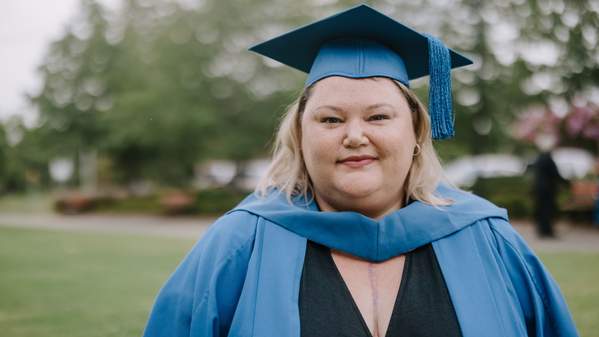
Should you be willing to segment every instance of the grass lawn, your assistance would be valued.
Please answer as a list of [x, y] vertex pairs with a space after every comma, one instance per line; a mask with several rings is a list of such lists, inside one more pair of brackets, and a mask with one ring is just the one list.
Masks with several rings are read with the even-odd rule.
[[193, 244], [193, 240], [171, 239], [129, 235], [78, 233], [0, 228], [0, 336], [23, 337], [28, 336], [49, 337], [140, 336], [155, 295], [166, 278]]
[[[162, 283], [193, 244], [195, 240], [188, 240], [128, 235], [56, 232], [52, 231], [0, 228], [0, 335], [10, 337], [34, 336], [39, 337], [58, 336], [88, 337], [101, 336], [140, 336], [155, 295]], [[543, 260], [559, 282], [571, 308], [582, 337], [599, 337], [599, 254], [568, 253], [552, 254], [542, 254]]]
[[540, 254], [541, 258], [559, 284], [563, 292], [576, 323], [581, 337], [599, 337], [599, 253], [547, 253]]

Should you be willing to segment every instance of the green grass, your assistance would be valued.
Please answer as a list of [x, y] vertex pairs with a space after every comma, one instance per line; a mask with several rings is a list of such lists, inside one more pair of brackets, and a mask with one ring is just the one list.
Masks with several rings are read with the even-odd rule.
[[[166, 278], [193, 244], [194, 240], [110, 234], [57, 232], [52, 231], [0, 228], [0, 335], [10, 337], [58, 337], [67, 336], [80, 337], [140, 336], [155, 295]], [[565, 294], [582, 337], [599, 337], [599, 278], [599, 253], [544, 253], [541, 257], [557, 280]]]
[[582, 337], [599, 337], [599, 253], [543, 253], [540, 257], [557, 281], [566, 299], [577, 325], [579, 332]]
[[0, 228], [0, 317], [1, 335], [9, 337], [40, 336], [87, 336], [140, 336], [155, 295], [166, 278], [193, 244], [192, 240], [169, 239], [138, 236], [59, 232]]

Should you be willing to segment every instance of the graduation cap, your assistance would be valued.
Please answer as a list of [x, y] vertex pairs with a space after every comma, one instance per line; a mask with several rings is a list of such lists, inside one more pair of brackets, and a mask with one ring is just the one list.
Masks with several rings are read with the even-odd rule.
[[308, 74], [306, 87], [325, 77], [334, 76], [342, 76], [352, 78], [362, 78], [380, 76], [394, 79], [409, 87], [409, 81], [430, 74], [429, 91], [429, 112], [431, 119], [432, 135], [435, 140], [449, 138], [454, 135], [451, 93], [450, 69], [472, 64], [471, 60], [446, 47], [441, 41], [431, 36], [417, 32], [365, 4], [361, 4], [331, 16], [290, 31], [279, 36], [253, 46], [249, 50], [263, 55]]

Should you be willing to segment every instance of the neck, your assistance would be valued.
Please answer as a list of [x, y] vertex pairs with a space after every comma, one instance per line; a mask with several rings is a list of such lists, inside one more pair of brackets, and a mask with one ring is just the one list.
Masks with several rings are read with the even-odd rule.
[[333, 212], [342, 211], [352, 211], [357, 212], [376, 220], [380, 219], [386, 215], [403, 207], [404, 205], [403, 200], [404, 198], [402, 194], [397, 198], [383, 202], [369, 198], [362, 198], [358, 199], [354, 198], [346, 201], [330, 200], [315, 192], [315, 199], [321, 211]]

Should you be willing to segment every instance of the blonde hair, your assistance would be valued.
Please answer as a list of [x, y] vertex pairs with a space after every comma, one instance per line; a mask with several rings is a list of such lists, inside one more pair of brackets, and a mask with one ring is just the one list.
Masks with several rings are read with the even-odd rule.
[[[290, 204], [292, 197], [302, 195], [308, 201], [308, 194], [314, 196], [314, 189], [305, 165], [301, 150], [301, 119], [307, 102], [310, 97], [313, 86], [309, 86], [303, 90], [302, 94], [288, 107], [286, 112], [283, 116], [277, 132], [273, 150], [272, 160], [267, 172], [260, 180], [255, 190], [259, 196], [265, 197], [273, 187], [286, 194]], [[404, 184], [405, 197], [404, 204], [410, 199], [417, 200], [435, 206], [442, 206], [452, 204], [451, 200], [438, 197], [434, 192], [440, 181], [446, 182], [441, 164], [432, 143], [430, 122], [427, 110], [412, 91], [398, 81], [393, 81], [406, 99], [412, 113], [413, 126], [417, 142], [421, 148], [419, 154], [414, 156], [413, 161]]]

